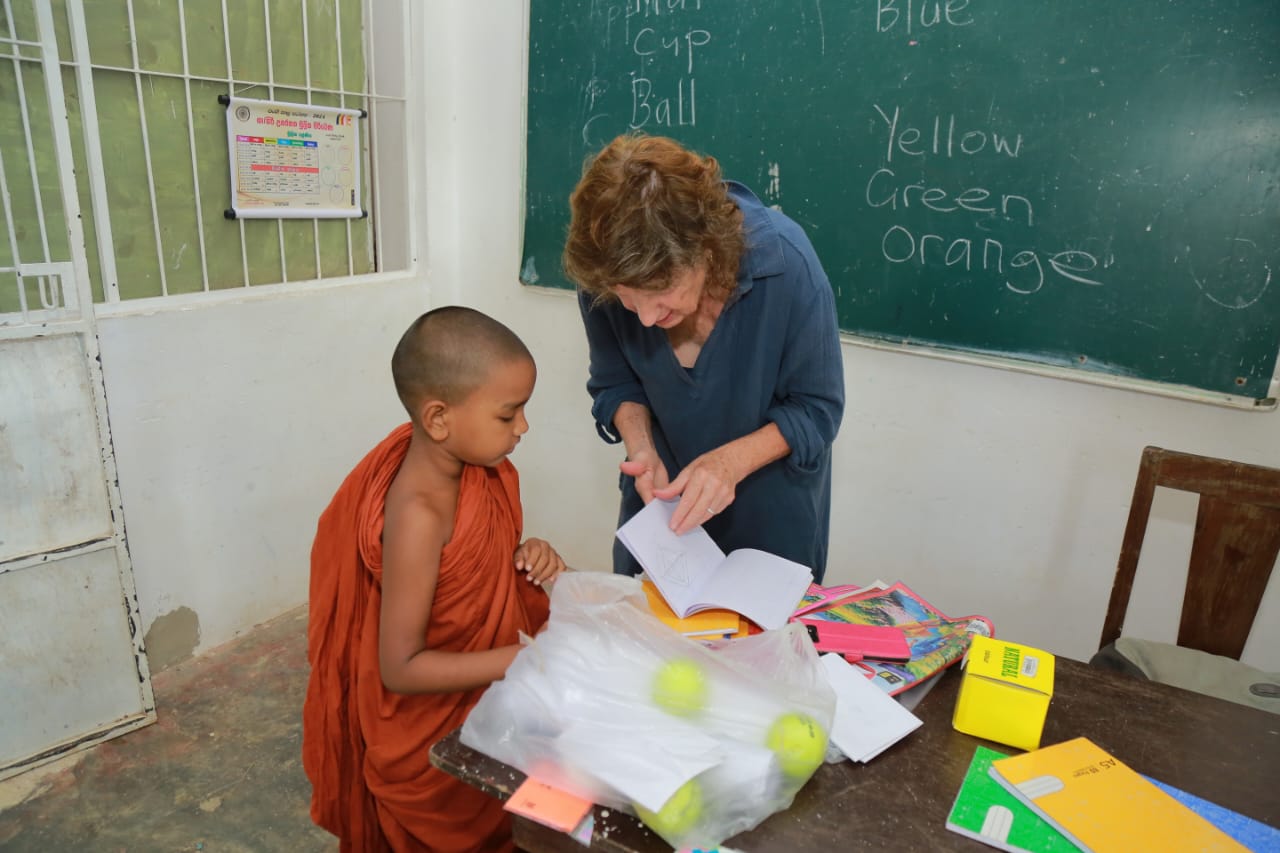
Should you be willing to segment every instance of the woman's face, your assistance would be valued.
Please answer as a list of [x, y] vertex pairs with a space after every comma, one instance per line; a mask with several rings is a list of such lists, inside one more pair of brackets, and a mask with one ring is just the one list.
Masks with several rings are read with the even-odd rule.
[[663, 329], [672, 329], [697, 312], [704, 291], [708, 268], [704, 265], [680, 268], [673, 274], [671, 284], [663, 290], [640, 289], [617, 285], [613, 289], [623, 306], [637, 315], [641, 323], [647, 327], [656, 326]]

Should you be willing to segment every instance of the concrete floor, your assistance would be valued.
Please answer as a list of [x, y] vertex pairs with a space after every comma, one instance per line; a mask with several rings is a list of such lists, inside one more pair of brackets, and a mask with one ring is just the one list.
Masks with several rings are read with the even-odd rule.
[[301, 712], [307, 676], [305, 649], [306, 609], [301, 607], [260, 626], [228, 644], [153, 676], [159, 722], [0, 784], [0, 848], [7, 853], [56, 853], [85, 850], [137, 853], [195, 851], [214, 853], [269, 853], [273, 851], [335, 851], [336, 839], [313, 825], [308, 816], [310, 786], [300, 765]]

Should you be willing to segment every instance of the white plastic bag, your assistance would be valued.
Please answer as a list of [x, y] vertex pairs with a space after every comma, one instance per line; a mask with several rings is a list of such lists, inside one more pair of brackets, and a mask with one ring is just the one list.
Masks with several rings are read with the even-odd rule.
[[807, 633], [798, 625], [708, 646], [680, 635], [650, 614], [640, 582], [633, 578], [588, 572], [562, 574], [554, 586], [549, 627], [519, 653], [504, 679], [492, 685], [462, 727], [461, 742], [542, 780], [602, 804], [636, 813], [673, 847], [712, 848], [787, 806], [825, 757], [835, 702]]

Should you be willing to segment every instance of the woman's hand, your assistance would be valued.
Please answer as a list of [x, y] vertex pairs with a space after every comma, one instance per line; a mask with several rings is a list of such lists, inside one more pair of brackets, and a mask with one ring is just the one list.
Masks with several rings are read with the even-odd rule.
[[654, 488], [652, 496], [665, 500], [680, 496], [680, 501], [672, 516], [670, 528], [680, 536], [700, 525], [732, 504], [736, 496], [736, 486], [745, 476], [736, 454], [729, 444], [696, 457], [666, 488]]
[[536, 585], [540, 585], [553, 579], [566, 569], [563, 560], [551, 545], [542, 539], [530, 538], [518, 546], [514, 553], [514, 562], [516, 570], [526, 572], [528, 580]]
[[621, 463], [619, 467], [622, 473], [635, 478], [635, 486], [638, 494], [646, 505], [651, 502], [655, 495], [655, 490], [667, 488], [669, 483], [667, 471], [655, 448], [635, 453]]

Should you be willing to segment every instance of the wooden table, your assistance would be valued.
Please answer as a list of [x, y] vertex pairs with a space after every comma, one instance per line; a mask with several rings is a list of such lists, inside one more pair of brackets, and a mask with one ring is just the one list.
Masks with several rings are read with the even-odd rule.
[[[1041, 742], [1047, 745], [1079, 736], [1086, 736], [1139, 772], [1273, 826], [1280, 827], [1280, 715], [1057, 658], [1056, 686]], [[754, 829], [726, 841], [726, 846], [747, 852], [856, 850], [989, 851], [993, 849], [945, 829], [945, 820], [977, 744], [1013, 752], [1017, 750], [954, 731], [950, 724], [960, 679], [958, 666], [951, 668], [914, 711], [924, 725], [866, 765], [848, 761], [820, 767], [787, 810], [774, 815]], [[525, 779], [522, 772], [460, 744], [456, 731], [431, 749], [433, 764], [504, 800]], [[670, 847], [631, 816], [596, 805], [593, 850], [638, 853], [670, 851]], [[584, 850], [576, 841], [527, 819], [516, 818], [513, 829], [517, 845], [531, 853]]]

